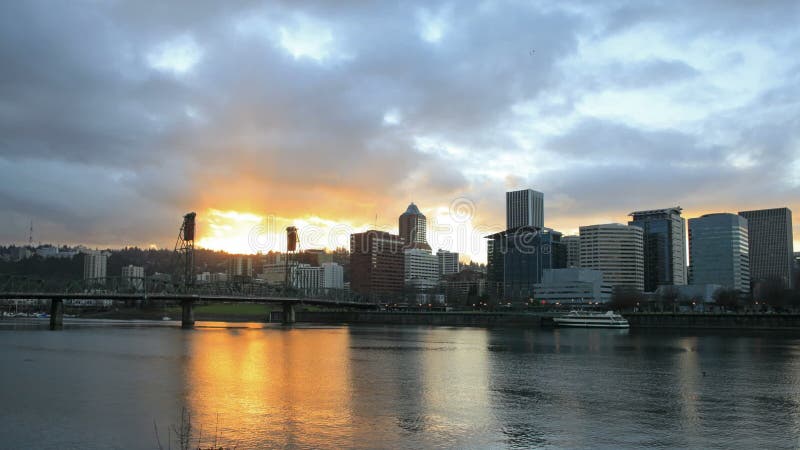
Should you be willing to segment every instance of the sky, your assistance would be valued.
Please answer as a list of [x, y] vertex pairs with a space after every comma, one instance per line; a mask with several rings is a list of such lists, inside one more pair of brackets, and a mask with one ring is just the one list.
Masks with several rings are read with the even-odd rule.
[[545, 193], [545, 225], [571, 235], [582, 225], [627, 221], [629, 211], [681, 206], [686, 216], [786, 206], [794, 211], [795, 250], [800, 249], [800, 1], [768, 1], [440, 2], [272, 1], [32, 1], [0, 3], [0, 243], [26, 243], [32, 220], [34, 241], [103, 247], [138, 246], [173, 247], [184, 212], [198, 212], [199, 246], [245, 252], [280, 248], [282, 227], [298, 224], [305, 248], [346, 246], [349, 232], [373, 228], [397, 231], [397, 218], [413, 200], [427, 216], [431, 246], [460, 251], [469, 259], [486, 261], [482, 236], [504, 228], [504, 191], [529, 187]]

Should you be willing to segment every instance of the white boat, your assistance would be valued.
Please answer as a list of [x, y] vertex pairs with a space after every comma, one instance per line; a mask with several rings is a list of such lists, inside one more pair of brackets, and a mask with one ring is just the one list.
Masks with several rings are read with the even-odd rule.
[[557, 326], [564, 327], [586, 327], [609, 328], [629, 328], [629, 323], [624, 317], [611, 311], [604, 313], [584, 311], [572, 311], [563, 316], [553, 318], [554, 322]]

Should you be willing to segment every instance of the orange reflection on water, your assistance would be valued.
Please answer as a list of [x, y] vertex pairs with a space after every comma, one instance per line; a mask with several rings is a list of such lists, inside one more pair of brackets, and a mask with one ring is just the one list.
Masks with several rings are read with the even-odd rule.
[[[186, 366], [186, 403], [191, 414], [194, 427], [213, 442], [214, 429], [218, 425], [218, 435], [228, 447], [236, 444], [241, 448], [293, 445], [316, 447], [346, 439], [352, 431], [349, 334], [343, 329], [241, 329], [201, 329], [186, 338], [190, 356]], [[302, 442], [285, 441], [302, 435]]]

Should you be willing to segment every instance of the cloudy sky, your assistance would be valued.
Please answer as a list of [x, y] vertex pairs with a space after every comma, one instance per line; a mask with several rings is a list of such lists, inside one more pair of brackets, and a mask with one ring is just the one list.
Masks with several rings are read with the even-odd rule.
[[[795, 247], [800, 244], [800, 1], [435, 2], [264, 2], [36, 1], [0, 2], [0, 242], [25, 242], [33, 219], [35, 241], [111, 246], [130, 245], [172, 247], [183, 212], [197, 211], [204, 245], [239, 250], [249, 247], [247, 229], [271, 216], [276, 228], [292, 223], [314, 228], [321, 234], [370, 227], [397, 229], [396, 218], [412, 200], [428, 215], [431, 228], [476, 234], [503, 227], [505, 190], [529, 187], [545, 192], [546, 225], [571, 234], [581, 225], [626, 221], [629, 211], [681, 205], [686, 216], [788, 205], [795, 213]], [[485, 261], [484, 251], [456, 236], [436, 242]]]

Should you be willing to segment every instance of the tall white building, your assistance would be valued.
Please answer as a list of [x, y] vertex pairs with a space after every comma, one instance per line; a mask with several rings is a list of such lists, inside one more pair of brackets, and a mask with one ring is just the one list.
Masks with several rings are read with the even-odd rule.
[[620, 287], [632, 288], [640, 292], [644, 290], [644, 272], [643, 231], [641, 227], [618, 224], [600, 224], [580, 227], [580, 267], [586, 269], [592, 269], [602, 271], [604, 280], [615, 288]]
[[437, 286], [439, 278], [438, 256], [431, 254], [428, 250], [417, 248], [413, 248], [404, 250], [405, 284], [415, 289], [423, 290], [433, 288]]
[[561, 241], [566, 247], [567, 255], [566, 268], [580, 268], [580, 236], [574, 235], [568, 236], [562, 236]]
[[544, 227], [543, 198], [543, 193], [530, 189], [514, 191], [506, 192], [506, 199], [507, 229], [511, 229], [523, 226], [532, 226], [540, 229]]
[[107, 275], [107, 267], [108, 253], [99, 251], [88, 250], [83, 252], [84, 254], [84, 267], [83, 274], [85, 280], [91, 280], [99, 284], [105, 284], [105, 279]]
[[459, 271], [459, 253], [455, 252], [452, 252], [441, 249], [437, 251], [436, 256], [438, 260], [439, 276], [441, 277], [446, 275], [458, 273]]
[[337, 263], [329, 262], [321, 264], [321, 266], [323, 273], [323, 278], [322, 287], [326, 289], [343, 289], [344, 285], [343, 278], [343, 267]]
[[132, 287], [137, 290], [141, 290], [144, 285], [144, 268], [140, 266], [127, 265], [129, 266], [123, 266], [121, 272], [121, 284], [124, 286]]

